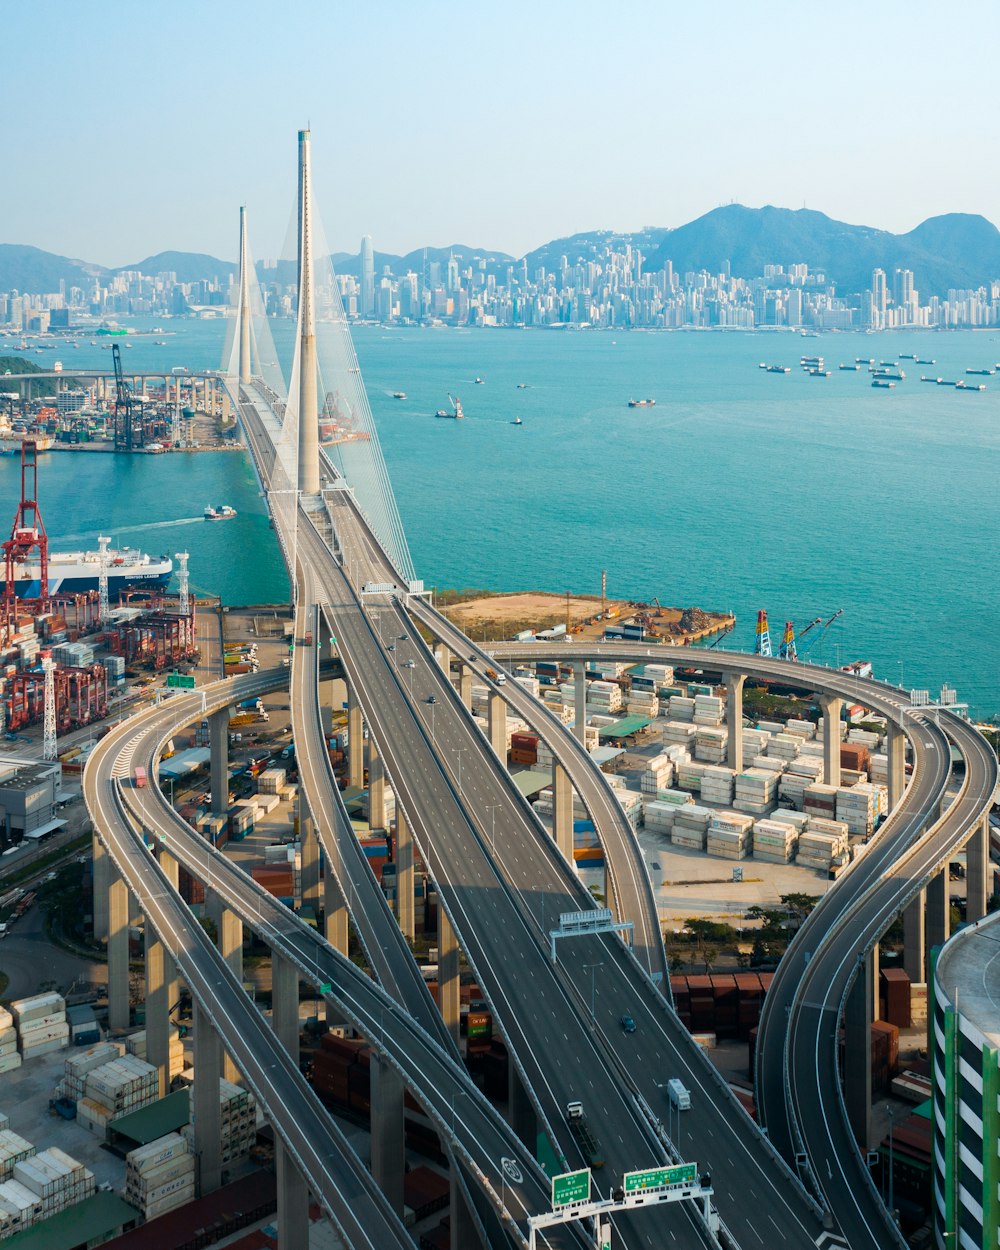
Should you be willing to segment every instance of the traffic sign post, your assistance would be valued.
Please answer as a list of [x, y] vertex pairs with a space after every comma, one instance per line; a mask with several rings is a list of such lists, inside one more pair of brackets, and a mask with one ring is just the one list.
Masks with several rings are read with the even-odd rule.
[[625, 1173], [623, 1180], [624, 1194], [646, 1193], [678, 1186], [691, 1186], [697, 1182], [697, 1165], [693, 1163], [684, 1164]]
[[191, 675], [186, 675], [175, 672], [167, 675], [166, 684], [166, 688], [174, 688], [191, 689], [195, 688], [195, 678]]
[[553, 1210], [568, 1206], [575, 1206], [589, 1201], [591, 1188], [591, 1173], [588, 1168], [579, 1171], [557, 1175], [552, 1178], [552, 1204]]

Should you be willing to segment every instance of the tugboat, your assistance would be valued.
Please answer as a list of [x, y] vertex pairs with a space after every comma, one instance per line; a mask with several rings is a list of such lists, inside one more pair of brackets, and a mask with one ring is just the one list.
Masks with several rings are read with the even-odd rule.
[[448, 397], [453, 407], [451, 411], [440, 409], [436, 411], [435, 418], [452, 419], [460, 419], [464, 418], [464, 413], [461, 402], [459, 398], [453, 398], [449, 393]]
[[236, 510], [228, 505], [224, 504], [217, 506], [207, 506], [204, 511], [204, 519], [209, 520], [231, 519], [237, 516]]
[[630, 399], [627, 404], [631, 408], [642, 408], [655, 406], [657, 400], [650, 398], [640, 400]]
[[406, 393], [401, 391], [397, 391], [392, 393], [392, 398], [399, 400], [405, 400], [407, 397]]
[[475, 384], [480, 385], [484, 384], [485, 379], [479, 376], [475, 377]]
[[518, 426], [523, 424], [522, 420], [520, 416], [516, 416], [511, 423], [511, 424]]

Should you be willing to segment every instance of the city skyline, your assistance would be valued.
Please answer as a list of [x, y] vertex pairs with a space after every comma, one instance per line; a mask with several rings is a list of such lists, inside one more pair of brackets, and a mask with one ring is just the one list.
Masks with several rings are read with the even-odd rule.
[[[132, 15], [127, 27], [97, 28], [87, 12], [44, 2], [6, 17], [8, 40], [24, 52], [11, 66], [8, 97], [29, 101], [28, 124], [9, 130], [6, 155], [21, 189], [7, 207], [7, 238], [114, 267], [152, 253], [167, 234], [177, 249], [227, 254], [234, 191], [252, 210], [258, 238], [284, 237], [291, 212], [283, 166], [264, 161], [279, 136], [309, 121], [315, 134], [317, 193], [333, 250], [353, 250], [366, 232], [404, 252], [421, 244], [488, 240], [517, 257], [541, 239], [606, 225], [624, 230], [688, 220], [729, 201], [821, 206], [833, 216], [902, 231], [939, 212], [987, 210], [996, 198], [996, 177], [981, 158], [991, 142], [989, 122], [965, 63], [977, 29], [992, 17], [985, 4], [966, 5], [944, 41], [901, 6], [839, 5], [835, 22], [781, 3], [763, 12], [732, 7], [725, 17], [636, 2], [613, 22], [595, 5], [509, 6], [502, 15], [431, 3], [416, 11], [389, 4], [388, 19], [344, 11], [275, 17], [263, 4], [154, 7]], [[93, 170], [115, 161], [124, 171], [110, 195], [87, 190]], [[83, 187], [70, 212], [50, 188], [53, 166]], [[871, 48], [882, 48], [899, 81], [878, 72]], [[39, 91], [32, 53], [45, 54], [48, 75]], [[89, 87], [88, 58], [103, 67], [101, 91]], [[293, 82], [269, 66], [300, 65]], [[905, 124], [892, 101], [906, 99]]]

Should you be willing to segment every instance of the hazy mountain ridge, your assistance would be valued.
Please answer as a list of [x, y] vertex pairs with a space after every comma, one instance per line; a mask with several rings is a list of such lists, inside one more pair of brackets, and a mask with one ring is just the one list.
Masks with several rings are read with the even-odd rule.
[[[629, 245], [643, 252], [645, 271], [662, 269], [669, 260], [678, 274], [704, 269], [719, 274], [728, 262], [732, 275], [748, 278], [760, 277], [765, 265], [806, 263], [845, 294], [869, 288], [873, 268], [882, 267], [891, 279], [894, 268], [910, 268], [921, 296], [945, 295], [950, 288], [976, 288], [1000, 277], [1000, 230], [982, 215], [954, 213], [931, 217], [904, 235], [839, 221], [812, 209], [791, 210], [769, 206], [756, 209], [734, 204], [715, 209], [677, 228], [649, 227], [633, 232], [590, 230], [549, 241], [519, 260], [500, 250], [464, 245], [426, 249], [426, 264], [439, 263], [443, 281], [448, 260], [453, 254], [463, 270], [485, 259], [487, 272], [504, 282], [508, 267], [525, 265], [530, 279], [540, 267], [557, 273], [564, 257], [569, 265], [597, 259], [608, 244], [620, 250]], [[236, 264], [204, 254], [168, 250], [114, 270], [25, 245], [0, 244], [0, 291], [58, 292], [60, 281], [87, 289], [95, 277], [105, 281], [114, 274], [136, 270], [150, 276], [173, 271], [181, 283], [217, 279], [225, 286]], [[424, 274], [425, 248], [402, 255], [374, 252], [376, 283], [387, 267], [397, 278], [409, 271]], [[269, 270], [257, 265], [262, 282], [294, 283], [294, 262], [282, 261]], [[360, 254], [339, 252], [331, 257], [338, 273], [360, 277]]]

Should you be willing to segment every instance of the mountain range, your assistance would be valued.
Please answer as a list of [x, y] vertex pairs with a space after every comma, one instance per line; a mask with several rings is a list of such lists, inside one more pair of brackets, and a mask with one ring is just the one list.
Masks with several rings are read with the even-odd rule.
[[[869, 288], [873, 268], [882, 267], [890, 277], [896, 268], [911, 269], [920, 297], [945, 296], [950, 288], [975, 288], [1000, 278], [1000, 230], [982, 215], [955, 213], [932, 217], [904, 235], [842, 222], [810, 209], [792, 210], [770, 206], [755, 208], [734, 204], [715, 209], [676, 229], [650, 227], [637, 232], [590, 231], [550, 241], [519, 260], [499, 250], [456, 244], [451, 247], [418, 249], [405, 255], [374, 253], [376, 278], [387, 268], [399, 277], [409, 269], [422, 274], [425, 262], [445, 264], [454, 255], [462, 268], [485, 261], [485, 270], [503, 281], [509, 266], [524, 263], [530, 276], [540, 267], [557, 272], [564, 256], [569, 264], [596, 259], [609, 242], [619, 248], [629, 245], [642, 251], [646, 271], [661, 269], [669, 260], [678, 274], [704, 269], [719, 274], [728, 262], [731, 275], [747, 278], [761, 276], [765, 265], [806, 263], [844, 294]], [[95, 278], [104, 282], [119, 272], [137, 271], [150, 275], [172, 270], [180, 282], [217, 279], [226, 284], [236, 265], [204, 254], [166, 251], [114, 270], [18, 244], [0, 244], [0, 291], [57, 292], [60, 281], [87, 289]], [[285, 260], [272, 269], [258, 268], [263, 281], [294, 282], [294, 264]], [[340, 252], [331, 257], [338, 272], [360, 276], [360, 255]]]

